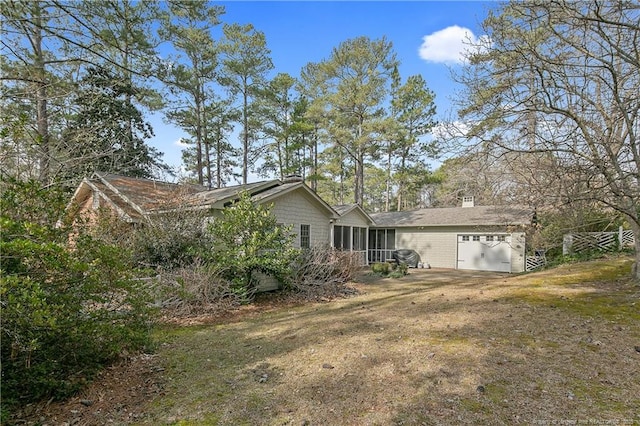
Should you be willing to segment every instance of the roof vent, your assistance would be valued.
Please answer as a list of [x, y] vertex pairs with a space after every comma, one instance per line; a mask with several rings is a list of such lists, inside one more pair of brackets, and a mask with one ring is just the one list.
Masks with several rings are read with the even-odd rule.
[[462, 200], [462, 207], [465, 208], [470, 207], [474, 207], [474, 197], [472, 196], [464, 196]]
[[291, 174], [293, 175], [288, 175], [284, 177], [283, 182], [284, 183], [292, 183], [303, 182], [303, 180], [302, 176], [295, 174]]

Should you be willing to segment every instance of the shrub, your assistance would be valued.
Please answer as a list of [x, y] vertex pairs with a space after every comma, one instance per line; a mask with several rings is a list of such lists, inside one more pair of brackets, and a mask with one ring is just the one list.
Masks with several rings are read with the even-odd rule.
[[294, 291], [308, 293], [319, 293], [318, 288], [324, 287], [331, 292], [338, 292], [338, 287], [353, 279], [356, 273], [362, 268], [360, 255], [357, 253], [336, 250], [329, 247], [314, 247], [310, 249], [301, 251], [294, 263], [292, 267], [292, 275], [289, 288]]
[[371, 265], [371, 269], [373, 273], [384, 276], [388, 275], [391, 270], [391, 266], [389, 263], [383, 262], [385, 263], [374, 263]]
[[399, 278], [408, 274], [408, 268], [409, 270], [408, 264], [404, 263], [399, 263], [396, 267], [392, 273], [393, 277]]
[[[2, 268], [0, 282], [0, 294], [2, 377], [1, 389], [4, 406], [32, 401], [47, 397], [64, 398], [74, 392], [102, 366], [117, 358], [124, 350], [135, 351], [147, 344], [151, 313], [148, 307], [147, 291], [142, 282], [136, 280], [130, 254], [120, 248], [97, 240], [80, 229], [75, 229], [73, 244], [69, 244], [69, 228], [54, 226], [56, 216], [61, 217], [63, 205], [55, 192], [41, 189], [35, 182], [4, 181], [0, 204], [0, 212]], [[39, 217], [34, 213], [23, 214], [25, 210], [45, 213]], [[50, 214], [57, 205], [58, 215]]]
[[156, 305], [168, 312], [170, 316], [175, 317], [185, 316], [197, 313], [225, 311], [238, 306], [245, 301], [232, 290], [233, 284], [224, 278], [225, 273], [222, 269], [214, 265], [206, 264], [197, 259], [192, 263], [181, 268], [161, 272], [157, 281], [155, 297]]
[[142, 225], [132, 235], [131, 241], [135, 261], [142, 265], [169, 270], [182, 267], [196, 262], [200, 254], [210, 249], [212, 245], [212, 239], [205, 226], [206, 215], [202, 212], [184, 211], [177, 210], [153, 217], [153, 223]]
[[231, 289], [237, 296], [242, 298], [247, 302], [251, 300], [257, 285], [256, 271], [274, 277], [284, 284], [291, 276], [291, 266], [298, 253], [293, 247], [293, 236], [288, 228], [278, 225], [275, 217], [268, 206], [254, 204], [247, 192], [240, 194], [240, 198], [229, 207], [223, 210], [221, 216], [215, 218], [208, 228], [214, 246], [201, 253], [202, 259], [219, 268], [223, 278], [232, 284]]

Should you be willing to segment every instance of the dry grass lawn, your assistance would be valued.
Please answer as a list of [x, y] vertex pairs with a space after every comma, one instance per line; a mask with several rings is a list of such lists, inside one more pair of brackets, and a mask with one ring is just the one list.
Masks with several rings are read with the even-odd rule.
[[[131, 403], [125, 399], [117, 408], [102, 409], [97, 400], [109, 400], [108, 393], [95, 393], [78, 396], [75, 416], [84, 424], [116, 423], [202, 425], [355, 425], [553, 424], [640, 424], [640, 288], [627, 280], [632, 260], [623, 257], [569, 265], [537, 273], [517, 276], [456, 271], [418, 270], [401, 279], [375, 279], [370, 276], [357, 285], [362, 294], [351, 298], [300, 306], [275, 307], [208, 324], [168, 327], [159, 332], [160, 345], [156, 354], [143, 365], [148, 385], [161, 389]], [[89, 406], [77, 404], [83, 397], [97, 401]]]

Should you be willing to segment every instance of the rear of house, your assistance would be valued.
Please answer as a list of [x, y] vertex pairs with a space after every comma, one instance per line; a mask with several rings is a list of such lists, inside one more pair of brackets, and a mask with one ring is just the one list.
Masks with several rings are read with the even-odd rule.
[[[359, 253], [363, 263], [384, 262], [392, 258], [394, 251], [401, 249], [415, 250], [423, 264], [431, 267], [509, 272], [521, 272], [525, 270], [525, 230], [531, 220], [531, 212], [527, 209], [510, 206], [473, 206], [473, 199], [465, 199], [461, 208], [429, 208], [410, 211], [369, 214], [356, 204], [331, 207], [297, 177], [287, 179], [266, 181], [215, 189], [194, 185], [183, 185], [105, 174], [95, 174], [92, 178], [83, 180], [70, 203], [75, 214], [92, 213], [101, 208], [108, 208], [122, 220], [131, 223], [150, 223], [153, 217], [177, 209], [205, 210], [214, 217], [238, 198], [240, 192], [248, 192], [255, 204], [270, 205], [279, 224], [290, 226], [294, 237], [294, 246], [300, 248], [327, 247]], [[270, 282], [265, 288], [276, 288], [278, 283]]]

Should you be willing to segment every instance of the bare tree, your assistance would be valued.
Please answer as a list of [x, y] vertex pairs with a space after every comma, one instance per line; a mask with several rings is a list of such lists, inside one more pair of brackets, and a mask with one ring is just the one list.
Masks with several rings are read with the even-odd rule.
[[[635, 235], [637, 264], [640, 264], [640, 118], [640, 6], [635, 2], [621, 0], [605, 2], [590, 1], [532, 0], [508, 3], [485, 19], [484, 28], [489, 36], [469, 54], [468, 67], [457, 77], [465, 85], [466, 95], [462, 101], [461, 117], [472, 126], [464, 139], [479, 151], [499, 157], [511, 152], [530, 156], [533, 173], [543, 173], [556, 183], [551, 185], [533, 185], [528, 189], [545, 195], [550, 203], [595, 201], [620, 214], [626, 219]], [[635, 277], [640, 280], [640, 270], [636, 267]]]

